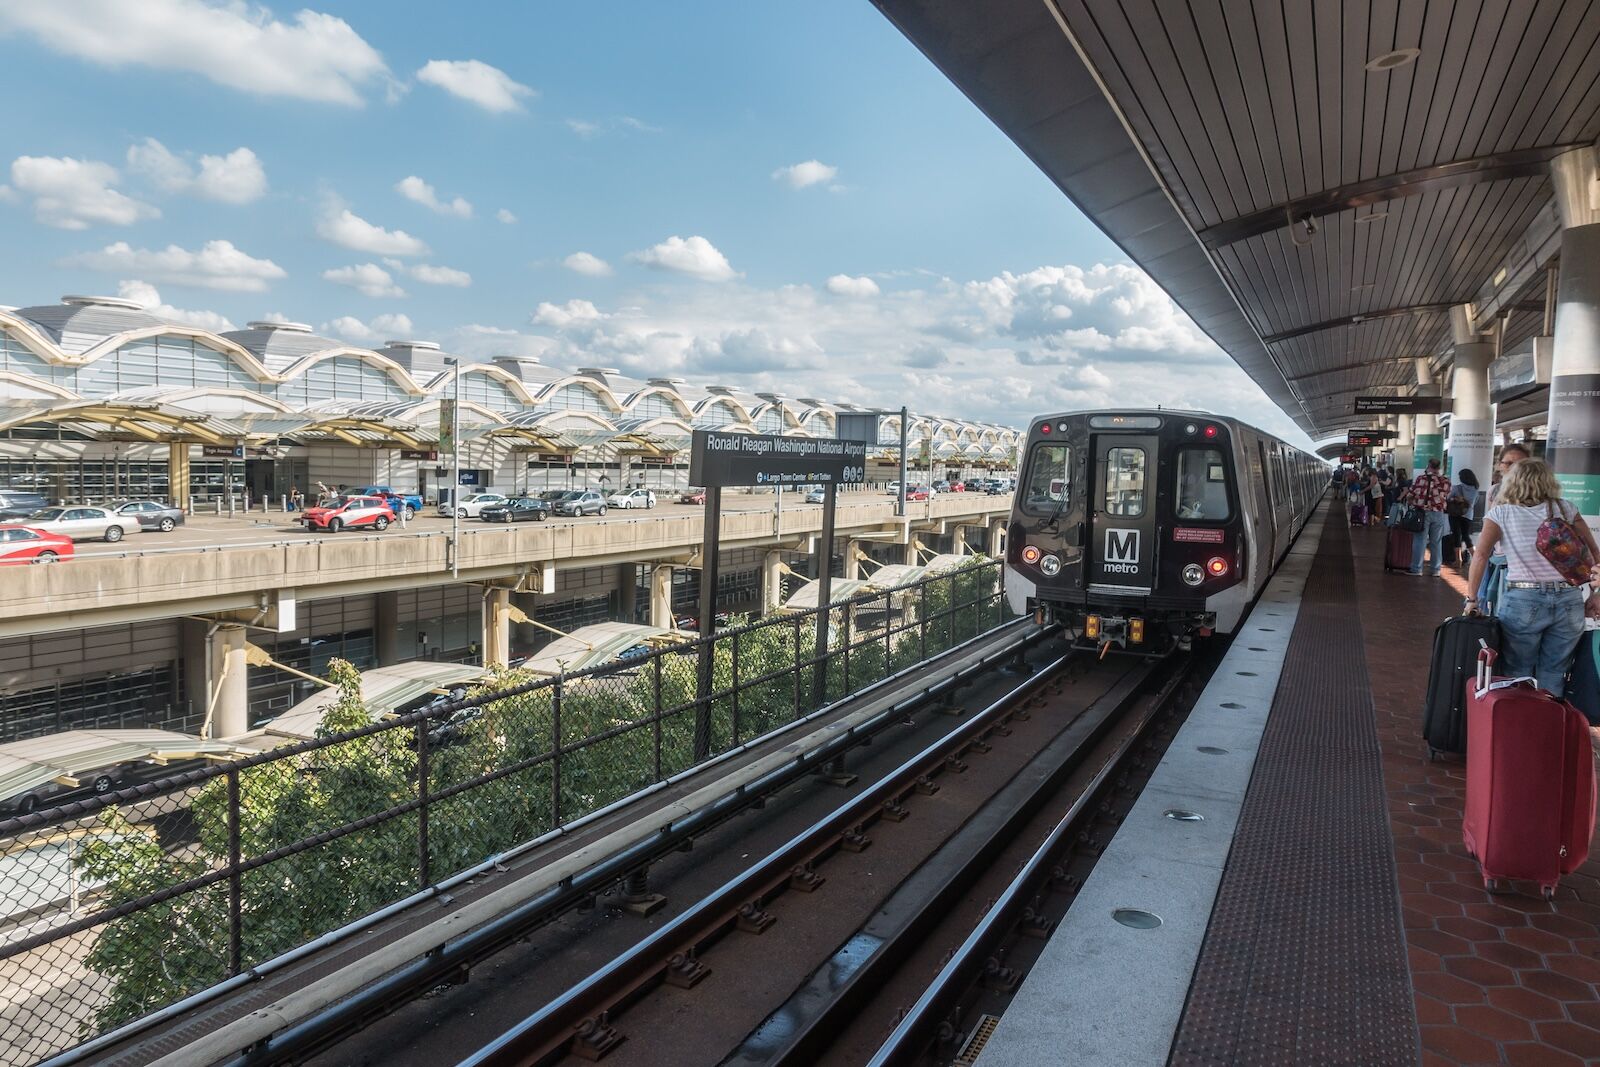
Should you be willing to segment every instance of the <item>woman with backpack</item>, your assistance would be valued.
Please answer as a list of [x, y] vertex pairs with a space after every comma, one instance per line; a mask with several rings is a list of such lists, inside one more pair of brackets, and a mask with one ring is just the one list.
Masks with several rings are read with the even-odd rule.
[[1471, 469], [1463, 469], [1446, 502], [1446, 514], [1448, 518], [1451, 534], [1455, 541], [1455, 563], [1459, 567], [1473, 548], [1470, 536], [1473, 523], [1474, 509], [1479, 492], [1479, 481]]
[[[1494, 505], [1486, 514], [1466, 586], [1477, 590], [1489, 558], [1498, 550], [1504, 552], [1508, 569], [1502, 597], [1494, 611], [1502, 626], [1501, 660], [1496, 672], [1510, 677], [1535, 676], [1540, 687], [1559, 697], [1564, 695], [1566, 673], [1584, 626], [1585, 604], [1581, 587], [1589, 582], [1600, 547], [1575, 506], [1561, 498], [1560, 487], [1550, 467], [1543, 460], [1525, 459], [1509, 468], [1499, 485]], [[1467, 613], [1478, 612], [1477, 597], [1467, 597]]]

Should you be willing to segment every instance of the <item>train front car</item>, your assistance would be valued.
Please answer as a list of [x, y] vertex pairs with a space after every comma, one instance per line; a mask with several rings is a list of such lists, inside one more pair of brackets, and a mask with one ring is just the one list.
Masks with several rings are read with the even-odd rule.
[[1196, 413], [1157, 411], [1081, 412], [1038, 419], [1030, 428], [1007, 538], [1007, 593], [1014, 611], [1063, 624], [1082, 643], [1156, 654], [1187, 646], [1193, 637], [1232, 630], [1251, 597], [1252, 526], [1271, 532], [1272, 521], [1246, 523], [1254, 498], [1241, 490], [1238, 474], [1248, 455], [1243, 446], [1252, 432], [1234, 421]]

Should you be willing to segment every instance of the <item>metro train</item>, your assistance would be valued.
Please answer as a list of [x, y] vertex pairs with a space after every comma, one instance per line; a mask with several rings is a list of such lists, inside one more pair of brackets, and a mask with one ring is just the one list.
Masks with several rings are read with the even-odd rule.
[[1028, 430], [1007, 536], [1005, 588], [1011, 609], [1044, 622], [1060, 622], [1078, 643], [1156, 654], [1189, 647], [1193, 637], [1232, 632], [1315, 508], [1327, 487], [1330, 468], [1325, 461], [1240, 421], [1204, 413], [1159, 409], [1086, 411], [1039, 417]]

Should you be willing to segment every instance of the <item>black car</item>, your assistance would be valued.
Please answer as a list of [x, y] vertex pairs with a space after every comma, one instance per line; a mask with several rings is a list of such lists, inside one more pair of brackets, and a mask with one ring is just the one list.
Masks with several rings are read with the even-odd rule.
[[134, 518], [139, 522], [141, 529], [168, 532], [185, 522], [185, 514], [182, 509], [150, 500], [138, 500], [115, 505], [112, 510], [118, 514]]
[[0, 520], [26, 518], [36, 511], [49, 505], [48, 499], [42, 494], [30, 491], [0, 490]]
[[503, 503], [486, 506], [480, 511], [479, 516], [484, 522], [544, 521], [550, 513], [550, 505], [544, 500], [533, 497], [513, 497]]

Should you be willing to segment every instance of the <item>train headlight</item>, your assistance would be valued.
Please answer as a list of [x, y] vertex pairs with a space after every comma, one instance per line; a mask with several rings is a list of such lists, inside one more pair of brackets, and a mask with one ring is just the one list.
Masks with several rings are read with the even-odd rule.
[[1041, 551], [1037, 546], [1031, 545], [1026, 545], [1021, 551], [1020, 555], [1023, 562], [1032, 565], [1037, 564], [1041, 556]]
[[1185, 566], [1182, 571], [1182, 578], [1185, 583], [1191, 586], [1199, 586], [1204, 580], [1204, 572], [1201, 566], [1195, 563], [1190, 563]]
[[1061, 560], [1055, 555], [1052, 554], [1043, 556], [1039, 564], [1041, 570], [1044, 575], [1053, 577], [1058, 574], [1061, 568]]
[[1223, 557], [1212, 557], [1207, 562], [1206, 567], [1209, 573], [1213, 576], [1220, 576], [1224, 575], [1228, 572], [1229, 568], [1228, 562]]

